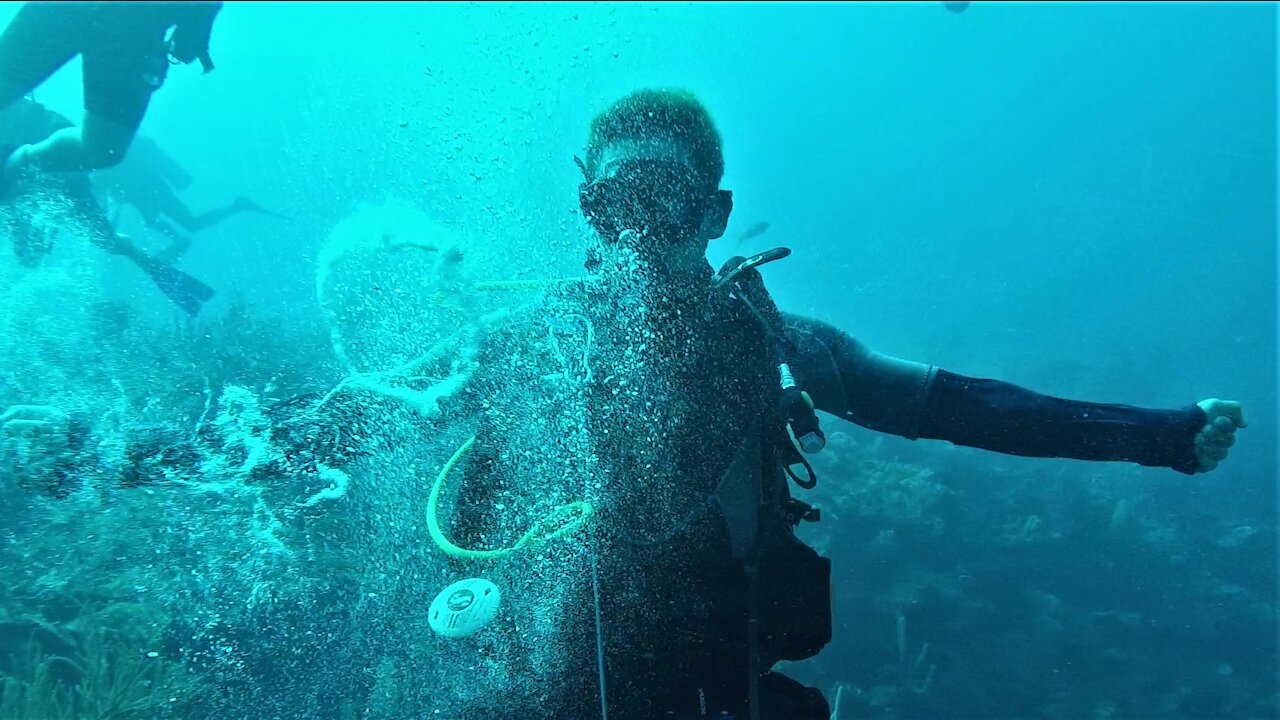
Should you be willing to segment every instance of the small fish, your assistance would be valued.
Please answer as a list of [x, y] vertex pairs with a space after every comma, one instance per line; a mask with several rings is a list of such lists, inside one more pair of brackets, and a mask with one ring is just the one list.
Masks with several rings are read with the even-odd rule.
[[970, 4], [971, 3], [966, 1], [962, 2], [956, 1], [958, 2], [942, 2], [946, 9], [954, 13], [960, 13], [967, 9]]
[[748, 240], [758, 237], [768, 231], [771, 226], [769, 222], [765, 221], [761, 221], [752, 225], [736, 237], [736, 242], [740, 244]]

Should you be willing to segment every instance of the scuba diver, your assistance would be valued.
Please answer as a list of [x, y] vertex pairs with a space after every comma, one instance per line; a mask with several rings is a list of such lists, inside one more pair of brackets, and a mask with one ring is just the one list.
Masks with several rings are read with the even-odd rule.
[[202, 231], [240, 213], [253, 212], [280, 218], [279, 214], [267, 210], [250, 198], [238, 196], [228, 205], [196, 214], [178, 197], [177, 191], [185, 190], [192, 182], [192, 176], [150, 137], [138, 136], [120, 164], [94, 172], [94, 183], [113, 209], [112, 216], [116, 220], [120, 209], [127, 205], [136, 209], [146, 226], [162, 233], [170, 240], [170, 247], [157, 256], [173, 262], [190, 248], [192, 240], [175, 230], [174, 223], [191, 234]]
[[[204, 283], [174, 267], [170, 261], [146, 254], [115, 229], [97, 200], [87, 172], [41, 174], [24, 186], [24, 191], [49, 191], [52, 196], [65, 199], [70, 217], [84, 224], [88, 229], [90, 241], [108, 252], [124, 256], [140, 268], [171, 301], [189, 315], [195, 316], [215, 292]], [[0, 142], [16, 144], [31, 142], [73, 126], [67, 118], [30, 99], [22, 98], [0, 112]], [[27, 208], [11, 203], [4, 211], [6, 228], [12, 237], [15, 253], [21, 263], [31, 267], [51, 251], [56, 229], [50, 218], [38, 217]]]
[[[788, 255], [785, 248], [730, 261], [717, 273], [705, 260], [709, 242], [723, 236], [733, 207], [731, 191], [719, 188], [725, 167], [720, 136], [705, 106], [685, 91], [642, 90], [612, 103], [591, 125], [579, 194], [581, 211], [598, 238], [586, 264], [599, 283], [565, 287], [537, 315], [561, 318], [553, 324], [513, 320], [487, 343], [469, 386], [482, 419], [475, 437], [445, 468], [458, 467], [456, 512], [431, 530], [436, 543], [455, 559], [458, 574], [482, 570], [485, 577], [446, 588], [431, 619], [446, 638], [463, 624], [469, 633], [491, 615], [476, 593], [499, 594], [513, 617], [538, 617], [528, 606], [528, 571], [499, 563], [530, 537], [509, 516], [529, 477], [530, 456], [511, 438], [548, 413], [527, 412], [529, 388], [545, 387], [556, 405], [567, 376], [576, 377], [592, 439], [576, 472], [595, 487], [596, 505], [554, 520], [558, 528], [589, 513], [592, 558], [579, 566], [592, 585], [571, 606], [585, 609], [563, 623], [579, 632], [577, 663], [536, 700], [507, 696], [473, 715], [488, 718], [734, 718], [738, 720], [826, 720], [831, 712], [822, 694], [772, 670], [779, 661], [811, 658], [829, 641], [832, 629], [829, 562], [796, 538], [795, 527], [820, 515], [790, 492], [789, 482], [807, 490], [817, 481], [804, 456], [821, 450], [826, 441], [815, 411], [908, 439], [933, 439], [1014, 455], [1129, 462], [1191, 474], [1211, 470], [1224, 458], [1244, 420], [1239, 403], [1212, 399], [1179, 409], [1161, 410], [1058, 399], [997, 380], [976, 378], [881, 354], [827, 323], [780, 312], [765, 289], [758, 268]], [[537, 657], [537, 637], [509, 657]], [[528, 361], [541, 347], [546, 366]], [[554, 487], [540, 493], [572, 497]], [[523, 672], [539, 674], [533, 660]]]
[[75, 56], [82, 55], [85, 116], [81, 127], [68, 126], [49, 136], [23, 144], [0, 147], [0, 196], [29, 169], [51, 172], [80, 172], [112, 166], [124, 157], [147, 110], [152, 93], [163, 85], [171, 62], [187, 64], [198, 61], [206, 74], [214, 68], [208, 52], [212, 25], [222, 2], [28, 2], [21, 6], [0, 37], [0, 108], [7, 107], [32, 91]]
[[[789, 254], [785, 248], [731, 260], [717, 272], [706, 262], [707, 245], [724, 234], [734, 204], [731, 191], [719, 187], [725, 170], [721, 138], [706, 108], [691, 93], [644, 89], [613, 102], [590, 126], [578, 204], [593, 233], [584, 262], [592, 280], [556, 284], [533, 310], [514, 313], [486, 335], [464, 387], [452, 393], [434, 427], [478, 417], [478, 429], [445, 465], [430, 492], [427, 530], [458, 578], [428, 609], [428, 622], [441, 638], [433, 662], [453, 648], [473, 648], [460, 678], [468, 707], [442, 716], [465, 720], [695, 720], [828, 720], [831, 711], [823, 694], [776, 671], [774, 666], [815, 656], [831, 638], [830, 563], [794, 535], [799, 523], [820, 521], [819, 511], [792, 494], [790, 483], [807, 490], [818, 480], [805, 458], [826, 444], [817, 412], [908, 439], [935, 439], [1012, 455], [1134, 463], [1188, 474], [1211, 471], [1225, 458], [1244, 419], [1239, 403], [1214, 399], [1166, 410], [1067, 400], [882, 354], [829, 324], [779, 311], [765, 287], [758, 269]], [[91, 447], [57, 409], [18, 406], [0, 417], [4, 429], [52, 428], [62, 447]], [[275, 453], [305, 469], [344, 466], [323, 447]], [[508, 682], [505, 692], [481, 692], [480, 673], [494, 667]], [[172, 469], [129, 470], [130, 482], [163, 482]], [[166, 454], [144, 443], [140, 463], [163, 464]], [[363, 443], [334, 430], [334, 447], [360, 451]], [[68, 468], [93, 461], [65, 450]]]

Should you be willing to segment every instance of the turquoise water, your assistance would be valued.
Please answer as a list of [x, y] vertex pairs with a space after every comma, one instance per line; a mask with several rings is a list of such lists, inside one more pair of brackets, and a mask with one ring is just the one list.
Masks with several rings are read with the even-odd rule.
[[[178, 266], [218, 291], [194, 321], [181, 316], [132, 264], [91, 247], [74, 225], [62, 228], [51, 255], [31, 269], [0, 247], [0, 406], [56, 406], [92, 419], [97, 464], [65, 498], [33, 485], [21, 470], [32, 447], [10, 441], [0, 471], [0, 668], [3, 717], [465, 718], [486, 702], [555, 685], [555, 673], [520, 679], [505, 639], [444, 643], [426, 627], [427, 604], [458, 574], [430, 543], [423, 515], [432, 479], [473, 427], [429, 422], [435, 400], [468, 381], [467, 360], [497, 313], [532, 301], [537, 292], [480, 290], [476, 283], [579, 275], [587, 230], [577, 212], [578, 168], [590, 119], [620, 96], [642, 87], [687, 87], [707, 105], [722, 134], [735, 210], [709, 261], [785, 245], [795, 252], [764, 275], [782, 308], [833, 323], [881, 352], [1076, 399], [1175, 409], [1211, 397], [1241, 400], [1250, 423], [1227, 461], [1212, 474], [1004, 456], [884, 435], [826, 418], [838, 441], [816, 461], [823, 482], [809, 497], [827, 516], [804, 536], [835, 562], [835, 636], [823, 653], [786, 671], [840, 701], [839, 717], [1251, 718], [1276, 716], [1276, 13], [1274, 5], [1096, 5], [975, 3], [959, 14], [930, 4], [228, 4], [213, 27], [214, 73], [175, 65], [140, 127], [193, 177], [181, 197], [197, 210], [246, 196], [283, 217], [243, 213], [196, 234]], [[279, 483], [263, 473], [299, 435], [355, 457], [348, 466]], [[76, 60], [35, 91], [37, 101], [79, 122], [81, 73]], [[562, 649], [555, 615], [575, 599], [549, 592], [524, 631], [545, 641], [539, 662], [553, 668]], [[510, 508], [512, 528], [577, 497], [580, 488], [547, 482], [530, 507]], [[168, 463], [163, 446], [138, 445], [156, 434], [207, 439], [196, 462]], [[545, 567], [568, 587], [582, 584], [588, 563], [567, 545]], [[171, 242], [126, 209], [117, 226], [150, 252]], [[269, 410], [399, 367], [304, 413]], [[117, 470], [131, 454], [156, 459], [160, 481], [122, 482]], [[525, 469], [541, 481], [557, 473], [550, 453]], [[445, 362], [420, 372], [403, 366], [433, 351]], [[386, 255], [382, 234], [418, 248]], [[521, 441], [542, 448], [554, 429], [542, 428]], [[556, 452], [584, 464], [569, 441]], [[333, 419], [360, 414], [358, 431]]]

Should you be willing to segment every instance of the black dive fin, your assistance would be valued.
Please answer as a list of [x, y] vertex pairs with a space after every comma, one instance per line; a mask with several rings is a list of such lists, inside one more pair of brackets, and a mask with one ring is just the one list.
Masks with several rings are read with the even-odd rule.
[[189, 315], [194, 316], [199, 313], [204, 303], [215, 295], [215, 291], [203, 282], [167, 263], [140, 253], [133, 253], [128, 256], [150, 277], [157, 287], [176, 305]]

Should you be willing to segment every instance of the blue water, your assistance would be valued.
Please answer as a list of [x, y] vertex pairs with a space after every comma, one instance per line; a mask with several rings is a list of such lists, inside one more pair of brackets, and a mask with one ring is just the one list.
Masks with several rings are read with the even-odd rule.
[[[402, 203], [383, 220], [458, 242], [477, 281], [573, 276], [582, 270], [577, 167], [590, 119], [621, 95], [642, 87], [687, 87], [707, 105], [721, 132], [735, 208], [726, 236], [710, 245], [710, 262], [785, 244], [794, 255], [764, 272], [781, 307], [833, 323], [880, 352], [1076, 399], [1175, 409], [1212, 397], [1242, 401], [1248, 422], [1228, 460], [1211, 474], [1006, 456], [877, 434], [827, 418], [841, 442], [819, 465], [824, 481], [812, 497], [830, 512], [806, 537], [835, 561], [835, 639], [820, 655], [787, 671], [840, 701], [839, 718], [1277, 718], [1276, 509], [1277, 446], [1276, 9], [1273, 4], [1095, 5], [974, 3], [961, 13], [925, 4], [227, 4], [213, 28], [214, 73], [175, 65], [140, 127], [194, 177], [181, 197], [197, 210], [246, 196], [286, 217], [240, 214], [197, 234], [179, 266], [219, 291], [195, 321], [187, 322], [126, 260], [106, 256], [66, 231], [40, 269], [23, 268], [0, 246], [0, 405], [74, 405], [125, 435], [150, 426], [215, 427], [229, 439], [226, 464], [159, 486], [120, 491], [105, 474], [73, 497], [52, 499], [23, 483], [5, 458], [0, 539], [0, 654], [35, 658], [0, 663], [4, 718], [78, 717], [57, 698], [109, 696], [111, 684], [82, 672], [37, 674], [45, 655], [116, 668], [156, 651], [172, 667], [133, 669], [148, 685], [122, 717], [464, 718], [458, 709], [501, 682], [502, 656], [433, 645], [423, 615], [447, 575], [419, 520], [431, 479], [467, 430], [396, 425], [397, 434], [368, 444], [377, 475], [353, 474], [343, 499], [286, 511], [330, 485], [264, 491], [246, 470], [268, 424], [240, 405], [333, 388], [351, 371], [383, 370], [412, 358], [458, 326], [454, 314], [421, 315], [411, 298], [359, 291], [378, 272], [389, 289], [448, 271], [424, 256], [391, 268], [356, 258], [325, 303], [317, 301], [318, 259], [362, 204]], [[78, 122], [82, 110], [78, 60], [36, 90], [36, 100]], [[92, 631], [127, 619], [155, 630], [111, 645]], [[151, 251], [168, 242], [126, 211], [119, 227]], [[355, 342], [344, 361], [329, 340], [335, 322]], [[121, 334], [103, 330], [106, 307], [130, 324]], [[741, 243], [735, 238], [760, 221], [769, 229]], [[31, 644], [37, 625], [63, 638]], [[0, 3], [0, 25], [18, 5]], [[484, 294], [483, 311], [504, 303]]]

